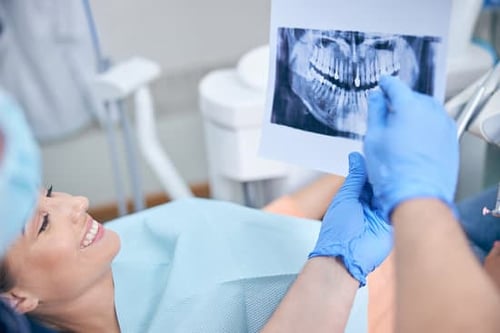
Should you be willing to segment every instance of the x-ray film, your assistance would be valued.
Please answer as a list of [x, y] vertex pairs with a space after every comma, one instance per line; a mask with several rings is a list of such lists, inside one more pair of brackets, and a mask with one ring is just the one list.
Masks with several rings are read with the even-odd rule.
[[276, 75], [271, 122], [311, 132], [360, 140], [366, 132], [367, 104], [368, 93], [378, 88], [378, 82], [381, 76], [388, 75], [398, 77], [415, 90], [432, 95], [434, 90], [435, 48], [440, 42], [439, 38], [426, 36], [422, 37], [352, 31], [320, 30], [292, 28], [279, 28], [277, 38]]
[[312, 0], [272, 0], [270, 76], [266, 115], [264, 120], [261, 151], [264, 156], [301, 165], [310, 168], [341, 174], [347, 174], [347, 156], [350, 151], [362, 151], [362, 143], [366, 130], [368, 106], [367, 99], [369, 93], [377, 89], [380, 77], [386, 75], [398, 77], [414, 90], [426, 94], [432, 95], [442, 100], [444, 95], [446, 39], [451, 8], [449, 1], [424, 0], [417, 3], [411, 0], [352, 1]]

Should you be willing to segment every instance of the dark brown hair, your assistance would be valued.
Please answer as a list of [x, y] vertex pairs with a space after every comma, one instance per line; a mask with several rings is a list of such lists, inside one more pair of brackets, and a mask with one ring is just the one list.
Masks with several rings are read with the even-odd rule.
[[11, 273], [10, 272], [7, 261], [1, 257], [0, 262], [0, 293], [2, 293], [10, 291], [15, 285], [15, 280]]

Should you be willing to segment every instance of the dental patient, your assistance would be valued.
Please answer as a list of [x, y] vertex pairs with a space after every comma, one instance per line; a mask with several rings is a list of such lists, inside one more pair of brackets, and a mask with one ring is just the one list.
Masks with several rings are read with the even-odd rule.
[[[367, 199], [370, 194], [357, 194], [349, 197], [350, 206], [333, 202], [322, 224], [307, 220], [251, 209], [228, 203], [198, 199], [181, 200], [116, 220], [103, 226], [88, 216], [88, 199], [48, 190], [41, 195], [36, 214], [26, 226], [22, 235], [9, 250], [0, 267], [0, 293], [17, 311], [28, 314], [48, 326], [61, 331], [86, 332], [258, 332], [271, 317], [307, 260], [312, 249], [310, 263], [316, 255], [343, 258], [341, 268], [349, 282], [353, 297], [346, 303], [352, 311], [345, 332], [358, 332], [367, 330], [367, 289], [358, 287], [365, 284], [367, 275], [384, 260], [391, 248], [390, 227], [370, 211]], [[304, 217], [321, 217], [342, 181], [341, 177], [332, 177], [333, 181], [320, 184], [304, 196]], [[354, 238], [365, 239], [363, 223], [377, 225], [375, 235], [369, 235], [372, 251], [353, 267], [348, 261], [360, 256], [361, 246], [351, 244]], [[359, 221], [359, 233], [340, 231], [336, 236], [331, 219], [342, 225], [344, 210]], [[357, 188], [365, 190], [366, 175], [357, 178], [363, 183]], [[268, 207], [271, 211], [280, 212], [279, 204]], [[352, 184], [344, 191], [352, 191]], [[327, 312], [329, 318], [337, 315]]]

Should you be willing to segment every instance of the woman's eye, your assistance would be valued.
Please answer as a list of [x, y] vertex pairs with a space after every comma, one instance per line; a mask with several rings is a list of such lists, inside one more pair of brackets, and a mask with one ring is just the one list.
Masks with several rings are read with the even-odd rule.
[[47, 214], [43, 216], [43, 219], [42, 224], [39, 230], [38, 234], [42, 233], [43, 232], [47, 229], [49, 223], [48, 214]]

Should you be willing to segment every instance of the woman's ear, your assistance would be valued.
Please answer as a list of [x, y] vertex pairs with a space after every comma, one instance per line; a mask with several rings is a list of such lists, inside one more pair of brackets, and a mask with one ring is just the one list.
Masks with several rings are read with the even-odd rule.
[[5, 300], [12, 307], [19, 313], [23, 314], [32, 311], [37, 308], [39, 302], [38, 298], [34, 297], [28, 293], [23, 291], [14, 289], [14, 290], [8, 292], [1, 295], [1, 298]]

